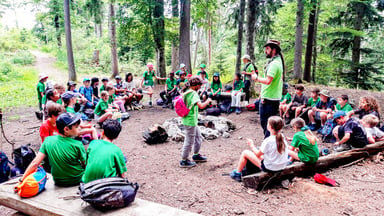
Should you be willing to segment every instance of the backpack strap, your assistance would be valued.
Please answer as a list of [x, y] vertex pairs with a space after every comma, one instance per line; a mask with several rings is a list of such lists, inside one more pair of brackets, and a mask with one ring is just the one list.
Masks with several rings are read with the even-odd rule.
[[[190, 93], [194, 91], [195, 90], [190, 89], [188, 90], [184, 93], [182, 95], [184, 103], [185, 103], [185, 96]], [[186, 107], [189, 109], [190, 109], [193, 107], [191, 106]]]

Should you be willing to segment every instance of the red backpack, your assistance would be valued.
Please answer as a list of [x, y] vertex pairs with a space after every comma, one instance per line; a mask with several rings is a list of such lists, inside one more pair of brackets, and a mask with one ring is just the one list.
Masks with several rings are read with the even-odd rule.
[[176, 97], [173, 101], [175, 110], [177, 115], [181, 117], [184, 117], [188, 115], [191, 108], [192, 107], [187, 108], [184, 101], [184, 96], [192, 92], [194, 90], [188, 90], [183, 94]]

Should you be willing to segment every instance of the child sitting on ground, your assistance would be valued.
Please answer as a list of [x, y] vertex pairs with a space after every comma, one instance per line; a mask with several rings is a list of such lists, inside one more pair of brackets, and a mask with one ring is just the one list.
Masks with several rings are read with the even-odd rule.
[[212, 82], [210, 86], [211, 87], [210, 90], [209, 97], [213, 100], [219, 101], [222, 89], [222, 84], [220, 80], [220, 74], [217, 72], [215, 72], [213, 76], [213, 78]]
[[380, 119], [380, 114], [379, 116], [380, 111], [380, 107], [376, 99], [377, 98], [375, 98], [371, 96], [363, 96], [365, 97], [361, 97], [359, 103], [359, 108], [355, 110], [349, 111], [347, 114], [348, 117], [350, 117], [355, 114], [357, 114], [359, 115], [359, 119], [362, 119], [364, 115], [372, 114], [376, 116]]
[[254, 142], [250, 139], [247, 140], [247, 144], [248, 144], [252, 151], [248, 150], [244, 150], [241, 155], [239, 161], [237, 168], [230, 173], [231, 178], [237, 181], [241, 182], [241, 173], [246, 164], [248, 160], [265, 172], [274, 172], [282, 170], [286, 167], [288, 160], [288, 151], [286, 142], [284, 137], [281, 131], [284, 126], [284, 122], [279, 116], [273, 116], [268, 119], [268, 123], [267, 128], [271, 135], [263, 141], [259, 150], [255, 147]]
[[202, 83], [203, 83], [201, 87], [201, 89], [199, 89], [198, 93], [203, 102], [207, 99], [208, 93], [208, 89], [210, 88], [210, 84], [208, 79], [206, 78], [206, 74], [207, 75], [205, 71], [201, 71], [200, 74], [200, 78], [202, 79]]
[[378, 117], [372, 114], [368, 114], [363, 117], [360, 122], [361, 122], [367, 134], [368, 143], [372, 144], [373, 143], [384, 140], [384, 132], [379, 129], [380, 128], [376, 127], [378, 125], [379, 121]]
[[95, 140], [91, 142], [87, 150], [87, 154], [86, 167], [82, 178], [82, 182], [87, 183], [91, 181], [103, 178], [109, 177], [113, 177], [118, 176], [123, 178], [127, 178], [126, 171], [127, 173], [127, 168], [125, 162], [124, 156], [120, 148], [113, 143], [120, 133], [122, 129], [120, 123], [116, 120], [106, 120], [103, 124], [102, 140]]
[[337, 99], [336, 109], [334, 110], [338, 111], [340, 110], [346, 112], [346, 113], [353, 110], [350, 104], [348, 103], [349, 99], [348, 95], [342, 94], [344, 95], [340, 95]]
[[107, 85], [106, 90], [107, 91], [109, 96], [108, 103], [110, 105], [112, 105], [119, 108], [122, 113], [124, 113], [126, 112], [125, 107], [124, 105], [127, 98], [127, 96], [116, 96], [115, 93], [115, 88], [111, 85]]
[[300, 115], [301, 111], [305, 108], [308, 102], [307, 96], [303, 94], [304, 88], [304, 86], [300, 84], [299, 84], [295, 86], [295, 94], [292, 101], [289, 103], [285, 105], [282, 105], [281, 108], [283, 112], [283, 116], [285, 112], [285, 116], [282, 117], [285, 118], [285, 124], [289, 124], [291, 116], [290, 117], [290, 112], [296, 113], [295, 114], [295, 118], [296, 118]]
[[56, 125], [56, 120], [59, 115], [65, 111], [62, 105], [55, 103], [51, 105], [50, 105], [48, 109], [48, 119], [44, 122], [42, 124], [39, 131], [42, 142], [44, 142], [45, 138], [49, 136], [57, 135], [58, 133], [58, 131]]
[[336, 111], [333, 116], [334, 121], [338, 124], [333, 131], [334, 135], [338, 141], [334, 143], [335, 147], [334, 150], [339, 152], [351, 149], [351, 146], [355, 148], [362, 148], [366, 146], [368, 141], [367, 140], [367, 136], [366, 132], [362, 126], [359, 121], [353, 118], [347, 118], [345, 111]]
[[182, 70], [179, 74], [180, 77], [177, 80], [177, 84], [178, 94], [183, 94], [187, 87], [186, 84], [188, 83], [188, 79], [186, 79], [186, 73], [183, 71]]
[[178, 92], [177, 91], [177, 82], [174, 76], [174, 72], [170, 72], [169, 74], [169, 78], [166, 81], [166, 83], [164, 91], [160, 92], [160, 96], [163, 101], [163, 108], [167, 108], [170, 104], [172, 107], [172, 101], [175, 96], [177, 96]]
[[329, 113], [330, 114], [334, 109], [334, 104], [332, 100], [331, 99], [330, 94], [328, 90], [323, 90], [319, 92], [320, 96], [320, 101], [313, 108], [308, 111], [308, 117], [310, 121], [309, 128], [313, 131], [317, 129], [316, 119], [321, 121], [321, 126], [319, 130], [320, 131], [321, 131], [327, 119]]
[[283, 109], [284, 107], [285, 109], [286, 105], [290, 103], [292, 98], [291, 99], [291, 95], [288, 91], [289, 86], [288, 83], [284, 83], [283, 86], [282, 95], [282, 99], [281, 97], [279, 108], [280, 112], [280, 116], [283, 118], [284, 118], [284, 114]]
[[[125, 77], [125, 81], [123, 84], [123, 88], [126, 89], [127, 93], [127, 97], [128, 97], [125, 102], [125, 106], [129, 106], [131, 110], [133, 109], [132, 104], [137, 105], [138, 105], [143, 97], [143, 96], [141, 93], [137, 92], [135, 81], [134, 82], [132, 73], [127, 73]], [[136, 103], [133, 103], [134, 102]]]
[[106, 120], [109, 119], [111, 119], [113, 115], [113, 112], [117, 112], [118, 111], [117, 109], [113, 109], [111, 105], [110, 107], [108, 103], [109, 95], [107, 91], [102, 91], [100, 95], [101, 98], [95, 108], [94, 112], [95, 116], [95, 120], [100, 124]]
[[93, 91], [93, 89], [90, 85], [90, 79], [88, 78], [84, 78], [83, 81], [84, 86], [81, 86], [79, 90], [79, 92], [83, 97], [87, 99], [87, 101], [85, 105], [85, 108], [94, 108], [94, 106], [98, 103], [95, 103]]
[[234, 78], [231, 95], [231, 107], [232, 111], [234, 108], [236, 112], [236, 114], [240, 114], [241, 110], [240, 111], [240, 106], [241, 98], [244, 86], [244, 83], [241, 78], [241, 74], [240, 73], [236, 73]]
[[102, 83], [102, 85], [101, 85], [99, 90], [101, 94], [102, 91], [105, 91], [107, 84], [108, 86], [109, 80], [107, 77], [105, 77], [101, 79]]
[[305, 124], [305, 121], [301, 118], [296, 118], [292, 120], [291, 125], [295, 133], [293, 139], [287, 139], [292, 141], [290, 147], [289, 145], [289, 150], [288, 154], [290, 155], [292, 159], [291, 161], [296, 160], [311, 164], [316, 163], [318, 159], [319, 155], [319, 151], [317, 143], [317, 138], [309, 129]]

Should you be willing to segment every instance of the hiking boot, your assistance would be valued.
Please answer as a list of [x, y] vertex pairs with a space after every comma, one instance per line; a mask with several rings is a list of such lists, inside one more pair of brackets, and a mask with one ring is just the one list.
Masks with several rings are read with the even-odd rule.
[[194, 160], [196, 162], [206, 162], [207, 161], [207, 157], [201, 155], [201, 154], [197, 154], [192, 156], [192, 160]]
[[312, 123], [308, 126], [311, 131], [315, 131], [316, 129], [316, 123]]
[[179, 164], [179, 167], [184, 168], [190, 168], [196, 166], [196, 163], [191, 161], [187, 159], [188, 160], [181, 160]]
[[240, 114], [241, 112], [240, 107], [237, 107], [236, 110], [236, 114]]
[[238, 182], [241, 182], [242, 181], [241, 177], [241, 173], [237, 172], [236, 168], [235, 170], [234, 170], [230, 173], [230, 177], [234, 180]]
[[334, 147], [334, 151], [339, 152], [346, 151], [351, 149], [351, 146], [348, 144], [343, 143], [345, 144], [341, 144], [339, 145]]

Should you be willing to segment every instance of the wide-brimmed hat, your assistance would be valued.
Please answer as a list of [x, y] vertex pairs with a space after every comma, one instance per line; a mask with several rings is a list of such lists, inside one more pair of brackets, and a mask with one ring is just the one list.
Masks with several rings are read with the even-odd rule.
[[264, 47], [268, 46], [272, 46], [276, 48], [280, 51], [281, 50], [280, 43], [278, 40], [269, 39], [271, 40], [268, 40], [266, 44], [265, 43]]
[[250, 55], [247, 54], [243, 56], [242, 59], [244, 59], [251, 60]]
[[81, 117], [81, 114], [75, 114], [66, 112], [59, 115], [56, 121], [57, 128], [64, 129], [65, 127], [73, 125], [80, 121]]
[[42, 79], [48, 78], [48, 75], [44, 74], [40, 74], [39, 77], [39, 81], [44, 80]]
[[330, 92], [327, 90], [322, 90], [318, 93], [321, 95], [323, 95], [327, 97], [330, 97]]

